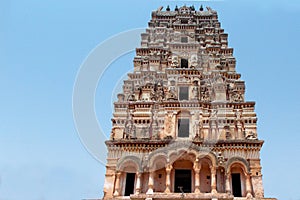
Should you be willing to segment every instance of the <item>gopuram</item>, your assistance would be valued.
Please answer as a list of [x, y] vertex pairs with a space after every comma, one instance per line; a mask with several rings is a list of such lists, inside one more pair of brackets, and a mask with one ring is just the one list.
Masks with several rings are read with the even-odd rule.
[[145, 32], [141, 34], [141, 46], [136, 49], [136, 55], [133, 61], [134, 71], [128, 74], [128, 79], [124, 81], [122, 92], [117, 95], [118, 100], [114, 104], [114, 111], [112, 119], [112, 129], [109, 140], [105, 142], [108, 150], [104, 189], [104, 200], [128, 199], [137, 200], [172, 200], [176, 199], [201, 200], [231, 200], [235, 199], [276, 200], [264, 197], [260, 158], [260, 151], [264, 142], [258, 138], [257, 129], [257, 117], [255, 111], [255, 102], [245, 100], [245, 83], [236, 71], [236, 60], [233, 54], [233, 48], [228, 47], [228, 34], [223, 31], [216, 12], [208, 6], [205, 10], [202, 6], [197, 9], [193, 6], [181, 6], [171, 10], [168, 5], [166, 9], [160, 8], [152, 12], [152, 17]]

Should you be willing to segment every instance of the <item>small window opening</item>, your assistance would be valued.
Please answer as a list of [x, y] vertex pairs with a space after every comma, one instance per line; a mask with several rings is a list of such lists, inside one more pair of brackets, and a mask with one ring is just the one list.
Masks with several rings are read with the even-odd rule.
[[188, 43], [188, 38], [186, 37], [181, 37], [181, 43]]
[[189, 98], [189, 91], [188, 87], [180, 87], [179, 90], [179, 100], [188, 100]]
[[189, 137], [189, 119], [178, 119], [178, 137]]
[[181, 68], [188, 68], [188, 60], [186, 59], [181, 59]]

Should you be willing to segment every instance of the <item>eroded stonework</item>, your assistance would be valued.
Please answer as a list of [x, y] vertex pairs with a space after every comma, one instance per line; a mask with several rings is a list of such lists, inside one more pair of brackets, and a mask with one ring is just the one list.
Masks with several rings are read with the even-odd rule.
[[169, 7], [164, 11], [160, 8], [152, 13], [152, 18], [146, 31], [141, 36], [141, 47], [136, 49], [136, 55], [134, 59], [134, 72], [128, 74], [128, 79], [124, 81], [123, 92], [118, 95], [118, 100], [114, 105], [114, 110], [110, 140], [106, 141], [108, 151], [105, 182], [103, 199], [185, 199], [243, 199], [264, 199], [260, 159], [260, 151], [264, 141], [258, 139], [257, 130], [257, 118], [254, 110], [255, 102], [245, 101], [245, 83], [240, 79], [241, 75], [235, 71], [236, 61], [233, 55], [233, 49], [228, 46], [228, 34], [224, 32], [218, 19], [217, 12], [208, 7], [205, 11], [201, 5], [199, 12], [193, 7], [184, 6], [171, 11]]

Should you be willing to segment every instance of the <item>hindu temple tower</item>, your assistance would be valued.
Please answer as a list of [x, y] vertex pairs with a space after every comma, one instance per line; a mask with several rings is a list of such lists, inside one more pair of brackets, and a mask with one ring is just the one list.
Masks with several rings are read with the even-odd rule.
[[118, 101], [114, 103], [114, 110], [110, 138], [106, 143], [108, 150], [104, 189], [104, 200], [120, 199], [151, 200], [195, 199], [212, 200], [252, 199], [256, 200], [269, 199], [264, 197], [260, 158], [260, 151], [264, 142], [258, 138], [257, 129], [257, 117], [255, 111], [255, 102], [245, 100], [245, 83], [236, 71], [236, 60], [233, 54], [233, 48], [228, 47], [228, 34], [224, 32], [218, 19], [217, 12], [208, 7], [197, 9], [193, 6], [189, 7], [185, 6], [177, 8], [171, 10], [168, 6], [164, 11], [162, 7], [152, 13], [152, 17], [145, 32], [141, 36], [141, 46], [136, 49], [136, 55], [133, 61], [134, 71], [128, 74], [128, 79], [124, 81], [122, 92], [118, 94]]

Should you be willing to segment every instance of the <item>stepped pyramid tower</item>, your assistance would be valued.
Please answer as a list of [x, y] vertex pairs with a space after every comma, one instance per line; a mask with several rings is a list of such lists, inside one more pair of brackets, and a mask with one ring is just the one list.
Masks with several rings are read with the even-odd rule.
[[124, 81], [122, 92], [118, 94], [118, 101], [114, 103], [114, 111], [110, 138], [106, 143], [108, 150], [103, 200], [116, 199], [152, 200], [169, 199], [193, 199], [214, 200], [253, 199], [257, 200], [268, 199], [264, 197], [260, 159], [260, 151], [264, 142], [257, 137], [257, 117], [255, 111], [255, 102], [245, 101], [245, 83], [236, 71], [236, 60], [233, 54], [233, 48], [228, 47], [228, 35], [221, 27], [217, 13], [209, 7], [197, 9], [193, 6], [189, 7], [185, 6], [172, 10], [168, 7], [164, 11], [162, 7], [152, 13], [152, 17], [146, 30], [141, 36], [141, 46], [136, 49], [136, 55], [134, 59], [134, 71], [128, 74], [128, 79]]

